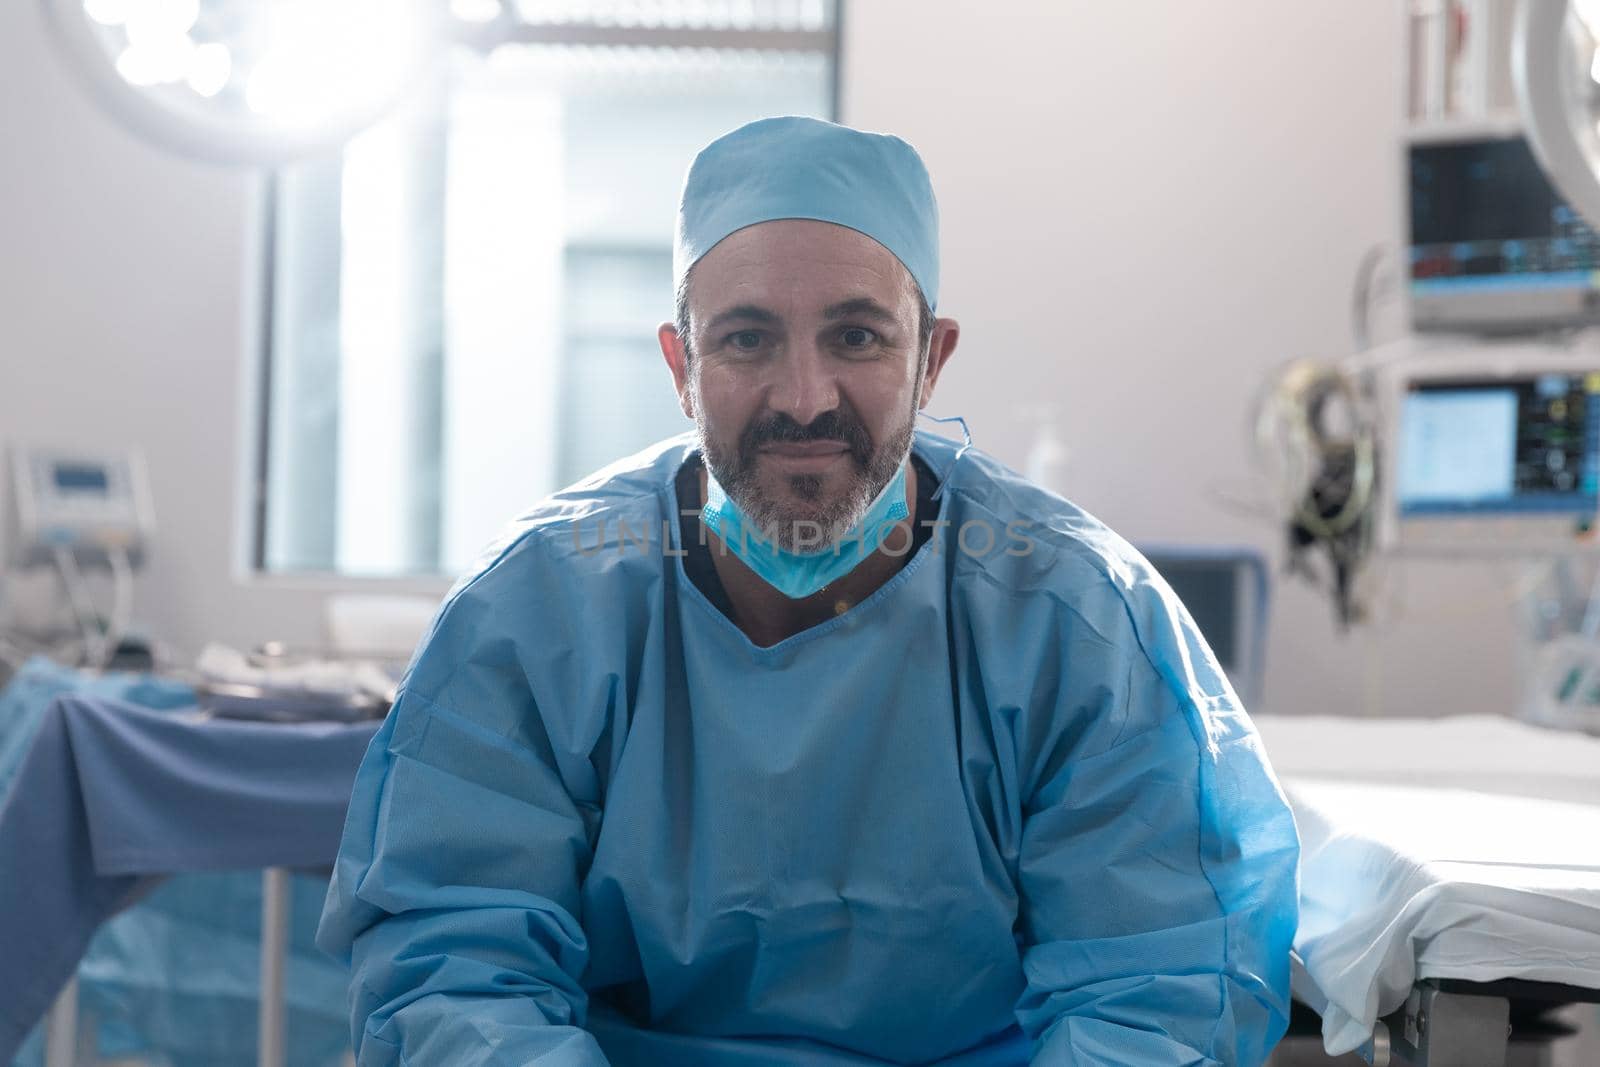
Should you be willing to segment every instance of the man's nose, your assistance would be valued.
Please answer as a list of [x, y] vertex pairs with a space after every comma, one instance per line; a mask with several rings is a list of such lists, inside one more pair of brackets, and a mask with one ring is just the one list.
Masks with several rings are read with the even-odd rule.
[[791, 347], [777, 369], [778, 377], [770, 389], [768, 403], [773, 410], [783, 412], [801, 426], [807, 426], [820, 415], [839, 407], [840, 396], [833, 366], [827, 355], [813, 341]]

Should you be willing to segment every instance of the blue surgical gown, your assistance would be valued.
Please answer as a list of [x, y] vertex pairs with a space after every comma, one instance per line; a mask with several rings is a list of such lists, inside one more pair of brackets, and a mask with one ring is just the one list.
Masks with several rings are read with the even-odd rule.
[[669, 1067], [908, 1064], [1259, 1064], [1285, 1029], [1298, 848], [1292, 819], [1251, 724], [1185, 610], [1139, 554], [1094, 519], [981, 454], [919, 432], [913, 449], [942, 479], [938, 530], [884, 586], [846, 612], [769, 647], [756, 647], [684, 574], [674, 476], [695, 445], [686, 434], [616, 464], [537, 505], [447, 598], [359, 772], [318, 943], [351, 963], [353, 1034], [360, 1064]]

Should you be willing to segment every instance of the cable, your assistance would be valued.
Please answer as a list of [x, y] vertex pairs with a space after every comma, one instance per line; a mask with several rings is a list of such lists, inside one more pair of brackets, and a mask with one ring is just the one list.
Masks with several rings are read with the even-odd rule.
[[1386, 245], [1376, 244], [1368, 249], [1358, 265], [1352, 286], [1351, 303], [1351, 325], [1352, 335], [1357, 351], [1365, 351], [1371, 346], [1373, 302], [1380, 270], [1387, 256]]
[[1279, 370], [1259, 396], [1253, 425], [1256, 460], [1273, 489], [1289, 533], [1289, 569], [1321, 587], [1325, 584], [1306, 552], [1314, 548], [1325, 553], [1332, 572], [1328, 586], [1342, 625], [1364, 618], [1369, 590], [1362, 579], [1375, 542], [1378, 473], [1378, 416], [1370, 385], [1372, 368], [1360, 366], [1375, 357], [1368, 354], [1339, 362], [1296, 361]]
[[[1368, 516], [1376, 482], [1376, 449], [1374, 421], [1367, 409], [1371, 407], [1358, 392], [1349, 375], [1338, 366], [1305, 360], [1290, 364], [1268, 388], [1258, 407], [1255, 438], [1258, 457], [1270, 457], [1289, 466], [1284, 477], [1272, 479], [1286, 511], [1317, 538], [1328, 539], [1340, 536]], [[1327, 472], [1329, 455], [1348, 448], [1350, 454], [1349, 489], [1332, 514], [1325, 514], [1315, 505], [1315, 490]], [[1330, 406], [1335, 399], [1343, 401], [1352, 424], [1347, 434], [1337, 434], [1327, 425]]]
[[102, 639], [91, 599], [75, 556], [66, 546], [56, 545], [53, 549], [53, 558], [84, 640], [83, 665], [98, 666], [103, 658]]
[[20, 670], [29, 657], [28, 651], [15, 643], [4, 634], [0, 634], [0, 660], [14, 671]]
[[8, 592], [6, 574], [0, 569], [0, 662], [9, 666], [13, 671], [19, 670], [27, 656], [26, 651], [9, 637], [10, 623], [6, 616], [10, 614], [6, 601]]
[[11, 574], [0, 570], [0, 662], [6, 665], [13, 671], [19, 671], [26, 662], [34, 657], [51, 651], [48, 645], [27, 633], [16, 616], [15, 607], [16, 601]]
[[116, 655], [122, 639], [130, 626], [133, 598], [133, 573], [131, 560], [125, 548], [118, 546], [107, 550], [107, 556], [113, 578], [113, 598], [110, 618], [103, 640], [101, 660], [96, 666], [103, 669], [109, 666]]

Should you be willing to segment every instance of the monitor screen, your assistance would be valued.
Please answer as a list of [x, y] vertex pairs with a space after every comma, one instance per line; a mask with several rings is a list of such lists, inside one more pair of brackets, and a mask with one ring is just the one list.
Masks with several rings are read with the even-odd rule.
[[1157, 554], [1148, 558], [1186, 607], [1225, 673], [1234, 675], [1238, 667], [1237, 618], [1240, 612], [1238, 569], [1229, 561], [1218, 562], [1204, 559], [1165, 558]]
[[1600, 506], [1600, 373], [1544, 374], [1522, 378], [1455, 379], [1411, 383], [1403, 401], [1397, 459], [1397, 496], [1401, 515], [1524, 513], [1586, 514]]
[[57, 489], [64, 492], [104, 494], [109, 489], [109, 480], [105, 468], [101, 466], [75, 463], [59, 463], [54, 466], [53, 479]]
[[1418, 326], [1464, 324], [1494, 327], [1497, 322], [1534, 326], [1544, 322], [1592, 321], [1600, 317], [1594, 302], [1600, 298], [1600, 237], [1556, 192], [1524, 139], [1517, 137], [1446, 143], [1421, 143], [1410, 146], [1410, 292]]

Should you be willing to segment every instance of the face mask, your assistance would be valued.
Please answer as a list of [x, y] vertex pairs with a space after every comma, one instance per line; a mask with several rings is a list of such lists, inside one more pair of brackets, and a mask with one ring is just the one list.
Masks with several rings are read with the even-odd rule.
[[707, 469], [707, 501], [701, 512], [702, 521], [721, 538], [728, 549], [759, 577], [791, 599], [808, 597], [851, 571], [880, 547], [893, 525], [909, 516], [905, 500], [906, 467], [909, 457], [868, 507], [860, 523], [833, 545], [824, 546], [814, 553], [800, 554], [783, 550], [765, 538], [764, 532], [749, 520]]

